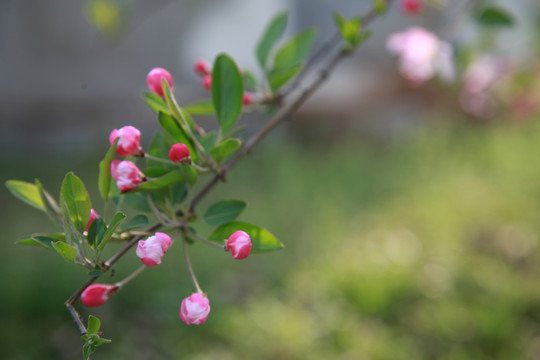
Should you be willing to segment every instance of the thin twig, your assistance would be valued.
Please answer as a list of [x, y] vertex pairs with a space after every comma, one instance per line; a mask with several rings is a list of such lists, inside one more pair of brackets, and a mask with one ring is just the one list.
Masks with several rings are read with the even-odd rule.
[[146, 265], [142, 265], [132, 273], [125, 278], [121, 281], [116, 283], [115, 286], [117, 286], [119, 288], [126, 284], [127, 283], [132, 280], [143, 271], [148, 267]]
[[185, 235], [182, 235], [182, 241], [184, 257], [186, 262], [187, 267], [195, 287], [196, 287], [197, 291], [197, 292], [202, 294], [203, 292], [200, 287], [195, 275], [190, 261], [189, 256], [187, 249], [187, 240], [185, 239]]
[[322, 84], [329, 74], [339, 62], [347, 53], [339, 52], [331, 59], [327, 67], [321, 69], [315, 81], [310, 85], [306, 87], [294, 101], [287, 106], [276, 113], [266, 124], [261, 130], [244, 143], [242, 150], [227, 164], [223, 168], [220, 174], [215, 175], [211, 180], [198, 194], [194, 196], [190, 205], [190, 212], [193, 213], [196, 206], [210, 191], [219, 181], [223, 179], [228, 171], [239, 161], [252, 151], [254, 146], [260, 142], [265, 136], [281, 122], [295, 113], [298, 109]]
[[[339, 31], [336, 31], [333, 35], [320, 45], [320, 46], [306, 61], [304, 68], [300, 74], [294, 79], [292, 83], [288, 86], [279, 94], [278, 98], [282, 98], [285, 97], [296, 89], [301, 83], [308, 72], [320, 59], [333, 50], [336, 46], [340, 44], [341, 35]], [[374, 8], [373, 8], [361, 17], [361, 22], [362, 26], [366, 26], [379, 15], [378, 11]], [[390, 0], [387, 5], [388, 9], [391, 6], [394, 0]]]
[[187, 231], [187, 235], [188, 233], [190, 236], [195, 238], [200, 241], [209, 245], [223, 249], [225, 248], [225, 245], [220, 245], [217, 243], [209, 240], [203, 237], [202, 237], [195, 233], [191, 231], [190, 231], [188, 227], [186, 227]]

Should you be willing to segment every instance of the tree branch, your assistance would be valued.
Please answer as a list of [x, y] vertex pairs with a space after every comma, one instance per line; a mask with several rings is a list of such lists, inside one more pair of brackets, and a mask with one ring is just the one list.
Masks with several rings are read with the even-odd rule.
[[[271, 118], [261, 130], [246, 141], [241, 150], [225, 165], [221, 169], [192, 199], [187, 216], [194, 213], [196, 207], [201, 200], [222, 180], [224, 180], [226, 174], [258, 144], [263, 139], [279, 124], [286, 119], [289, 119], [313, 94], [322, 85], [329, 75], [344, 57], [351, 54], [351, 52], [346, 53], [341, 50], [334, 54], [326, 66], [319, 71], [314, 81], [303, 89], [295, 99], [280, 110]], [[337, 45], [341, 42], [341, 38], [338, 34], [333, 36], [318, 49], [307, 62], [306, 68], [283, 94], [282, 97], [288, 96], [301, 82], [305, 75], [307, 69], [312, 67], [316, 60], [323, 55], [330, 49]], [[86, 328], [73, 304], [80, 296], [85, 289], [99, 278], [100, 274], [89, 278], [65, 303], [68, 310], [82, 335], [86, 335]], [[129, 240], [127, 244], [102, 265], [102, 272], [104, 273], [110, 269], [118, 260], [143, 237], [139, 235]], [[380, 14], [373, 8], [362, 17], [362, 24], [365, 26]], [[152, 233], [162, 227], [162, 223], [156, 223], [144, 231]], [[178, 210], [177, 215], [182, 215], [182, 211]], [[389, 0], [389, 7], [393, 0]], [[183, 243], [185, 248], [185, 239]]]

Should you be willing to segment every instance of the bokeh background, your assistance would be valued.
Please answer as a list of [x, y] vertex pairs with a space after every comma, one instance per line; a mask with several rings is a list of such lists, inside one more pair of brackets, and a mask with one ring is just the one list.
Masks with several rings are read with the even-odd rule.
[[[512, 29], [481, 31], [465, 11], [466, 1], [440, 1], [420, 17], [408, 17], [396, 9], [372, 25], [374, 35], [354, 57], [345, 61], [331, 79], [299, 113], [262, 143], [202, 204], [200, 210], [223, 198], [241, 198], [250, 204], [241, 219], [266, 227], [287, 245], [282, 251], [232, 262], [230, 256], [200, 243], [191, 248], [192, 260], [201, 285], [208, 292], [213, 311], [204, 327], [186, 326], [177, 318], [181, 300], [193, 291], [179, 246], [172, 246], [163, 264], [144, 273], [99, 308], [90, 311], [77, 304], [84, 318], [91, 313], [102, 319], [102, 331], [113, 343], [97, 349], [96, 359], [540, 359], [540, 133], [539, 96], [540, 6], [536, 1], [501, 2], [516, 20]], [[65, 172], [74, 171], [87, 185], [94, 202], [98, 204], [97, 165], [107, 149], [110, 129], [130, 124], [141, 128], [145, 145], [157, 129], [156, 117], [141, 99], [146, 73], [154, 66], [166, 67], [174, 77], [177, 98], [184, 104], [208, 97], [191, 68], [196, 59], [227, 51], [244, 67], [256, 71], [253, 49], [267, 21], [280, 10], [290, 10], [290, 34], [311, 25], [319, 26], [319, 44], [333, 32], [332, 11], [338, 9], [350, 16], [368, 8], [370, 1], [277, 0], [151, 1], [106, 0], [66, 1], [0, 0], [0, 179], [39, 180], [56, 196]], [[80, 359], [79, 333], [62, 303], [87, 279], [86, 271], [65, 262], [46, 250], [15, 245], [15, 241], [31, 233], [57, 230], [42, 213], [23, 205], [4, 189], [0, 190], [1, 235], [0, 268], [0, 341], [3, 359]], [[397, 74], [395, 59], [385, 51], [386, 36], [415, 24], [428, 27], [457, 47], [458, 69], [465, 67], [467, 54], [481, 51], [487, 40], [491, 51], [508, 57], [517, 71], [499, 96], [496, 110], [485, 116], [469, 116], [459, 107], [459, 76], [452, 85], [433, 81], [421, 87], [410, 85]], [[105, 276], [104, 281], [116, 282], [140, 264], [133, 252], [115, 265], [114, 277]], [[242, 118], [251, 133], [264, 124], [265, 116], [250, 114]], [[215, 120], [202, 117], [200, 124], [212, 128]]]

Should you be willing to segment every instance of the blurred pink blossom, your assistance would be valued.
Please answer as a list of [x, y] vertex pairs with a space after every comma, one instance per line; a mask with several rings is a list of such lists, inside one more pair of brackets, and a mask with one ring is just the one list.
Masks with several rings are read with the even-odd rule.
[[455, 75], [452, 46], [447, 42], [441, 40], [433, 33], [426, 29], [419, 27], [412, 27], [407, 30], [390, 35], [386, 44], [388, 50], [392, 53], [398, 55], [399, 59], [398, 67], [401, 74], [416, 85], [421, 85], [438, 74], [444, 81], [452, 81]]
[[462, 75], [463, 87], [460, 96], [460, 102], [464, 110], [468, 113], [477, 116], [485, 116], [490, 110], [492, 101], [490, 93], [492, 89], [496, 84], [507, 72], [509, 68], [509, 64], [508, 60], [488, 55], [484, 55], [471, 63]]

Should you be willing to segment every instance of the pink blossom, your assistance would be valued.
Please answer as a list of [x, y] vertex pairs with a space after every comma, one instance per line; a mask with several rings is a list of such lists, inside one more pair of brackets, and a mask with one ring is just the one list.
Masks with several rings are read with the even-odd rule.
[[116, 153], [121, 156], [141, 155], [143, 152], [140, 146], [140, 140], [141, 132], [136, 128], [132, 126], [125, 126], [119, 129], [115, 129], [111, 132], [109, 137], [110, 145], [112, 146], [117, 138], [119, 138], [116, 149]]
[[436, 35], [426, 29], [418, 27], [412, 27], [405, 31], [392, 34], [387, 40], [387, 49], [391, 52], [399, 56], [399, 69], [401, 74], [416, 85], [420, 85], [437, 75], [446, 81], [451, 81], [454, 77], [453, 49], [449, 43], [438, 39]]
[[166, 233], [156, 232], [154, 236], [149, 237], [145, 240], [140, 240], [136, 250], [136, 254], [142, 261], [146, 266], [151, 267], [161, 264], [161, 259], [164, 255], [171, 244], [171, 239]]
[[88, 230], [92, 223], [95, 219], [100, 217], [94, 209], [91, 209], [90, 212], [89, 220], [88, 221], [85, 228], [85, 231], [89, 231]]
[[508, 60], [485, 55], [472, 62], [467, 68], [463, 74], [463, 87], [460, 96], [460, 102], [464, 110], [470, 114], [477, 116], [484, 116], [489, 112], [492, 102], [490, 91], [503, 76], [507, 73], [509, 67]]
[[200, 59], [196, 61], [194, 67], [195, 72], [202, 76], [210, 74], [211, 70], [211, 66], [209, 62], [207, 60], [203, 59]]
[[205, 89], [209, 91], [211, 90], [212, 78], [212, 76], [210, 75], [205, 75], [202, 79], [202, 84]]
[[414, 15], [418, 14], [422, 11], [423, 7], [423, 2], [420, 0], [401, 0], [401, 1], [400, 5], [403, 12], [409, 15]]
[[251, 240], [249, 235], [245, 232], [240, 230], [235, 232], [230, 236], [228, 240], [225, 241], [225, 248], [230, 251], [234, 259], [243, 259], [249, 256], [252, 246]]
[[171, 90], [173, 90], [173, 84], [172, 77], [168, 71], [160, 67], [156, 67], [151, 70], [148, 74], [146, 79], [148, 87], [151, 91], [164, 98], [162, 79], [166, 80]]
[[116, 285], [98, 284], [92, 284], [85, 289], [81, 295], [81, 300], [83, 304], [89, 307], [94, 307], [99, 306], [103, 304], [108, 300], [110, 295], [114, 294], [118, 288]]
[[123, 161], [116, 159], [111, 162], [110, 167], [111, 174], [112, 178], [116, 180], [117, 185], [118, 189], [122, 192], [128, 191], [138, 186], [140, 182], [144, 180], [145, 178], [136, 165], [132, 162], [127, 160]]
[[169, 157], [171, 161], [181, 163], [191, 163], [190, 153], [189, 149], [186, 144], [181, 143], [177, 143], [177, 144], [172, 145], [169, 152]]
[[188, 325], [194, 324], [197, 325], [202, 325], [206, 321], [210, 311], [210, 307], [208, 298], [206, 296], [199, 293], [193, 293], [192, 295], [184, 299], [181, 304], [180, 313], [180, 317], [182, 321]]
[[243, 97], [243, 105], [247, 105], [246, 106], [251, 104], [253, 100], [253, 98], [252, 94], [248, 92], [244, 92]]

